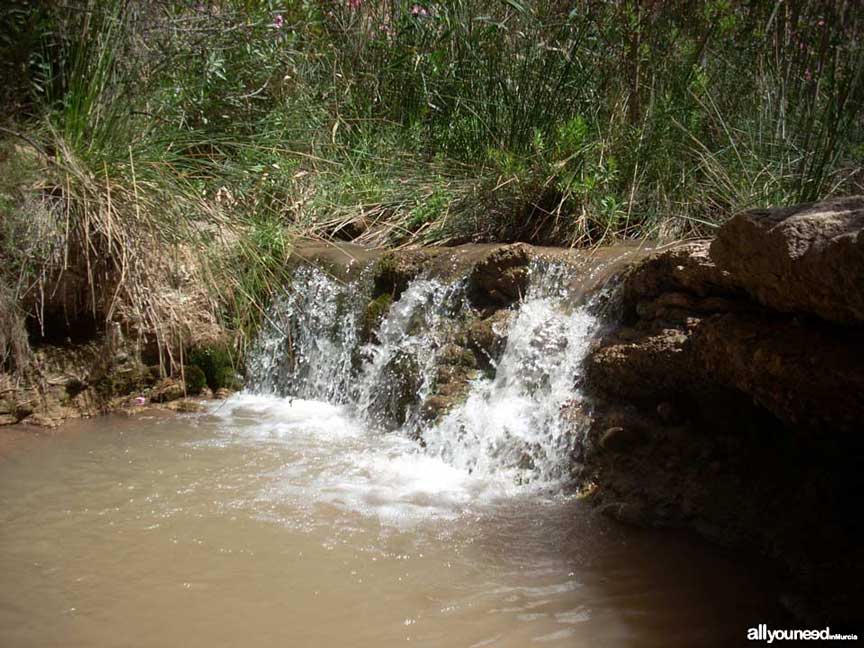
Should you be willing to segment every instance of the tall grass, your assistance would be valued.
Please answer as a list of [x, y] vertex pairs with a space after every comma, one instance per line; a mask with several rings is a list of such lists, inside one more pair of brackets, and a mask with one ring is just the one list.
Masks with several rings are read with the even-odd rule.
[[[615, 238], [703, 235], [739, 209], [766, 204], [784, 204], [862, 190], [864, 147], [864, 7], [816, 0], [709, 2], [462, 0], [436, 4], [398, 0], [318, 0], [284, 3], [273, 0], [225, 0], [209, 3], [175, 0], [75, 0], [65, 3], [11, 1], [0, 12], [10, 28], [0, 39], [0, 55], [10, 76], [3, 98], [9, 106], [1, 187], [6, 226], [1, 248], [4, 281], [31, 323], [44, 323], [46, 303], [60, 305], [67, 320], [86, 312], [156, 337], [170, 366], [180, 342], [218, 322], [240, 332], [253, 328], [269, 291], [282, 282], [285, 259], [296, 236], [348, 239], [377, 246], [506, 239], [588, 246]], [[10, 169], [29, 167], [20, 179]]]

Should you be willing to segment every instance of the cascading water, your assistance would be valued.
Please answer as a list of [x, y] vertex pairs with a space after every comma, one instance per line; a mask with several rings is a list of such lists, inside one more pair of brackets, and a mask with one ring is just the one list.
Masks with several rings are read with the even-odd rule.
[[360, 317], [365, 295], [362, 280], [348, 284], [338, 282], [317, 268], [301, 266], [295, 272], [291, 288], [274, 302], [267, 313], [263, 329], [249, 357], [249, 387], [252, 392], [321, 400], [337, 403], [347, 402], [351, 393], [352, 367], [360, 333]]
[[588, 350], [590, 341], [597, 328], [597, 321], [585, 307], [573, 307], [573, 296], [566, 287], [567, 271], [565, 266], [536, 266], [531, 267], [531, 282], [528, 294], [519, 306], [508, 332], [506, 348], [496, 367], [494, 378], [475, 381], [466, 400], [447, 414], [439, 424], [423, 433], [428, 452], [437, 454], [450, 464], [474, 473], [501, 478], [516, 483], [548, 484], [565, 477], [575, 441], [572, 431], [561, 419], [562, 406], [578, 398], [576, 382], [581, 362]]
[[375, 335], [376, 341], [362, 345], [361, 354], [365, 359], [357, 375], [354, 396], [357, 411], [379, 425], [401, 426], [411, 429], [418, 425], [417, 406], [429, 393], [432, 388], [438, 353], [458, 324], [461, 314], [467, 306], [464, 299], [464, 289], [461, 283], [445, 284], [433, 279], [419, 279], [411, 284], [392, 306], [380, 324]]
[[371, 295], [364, 278], [342, 285], [314, 267], [299, 268], [289, 291], [269, 309], [267, 324], [250, 361], [252, 391], [347, 405], [369, 427], [394, 430], [408, 438], [422, 439], [423, 448], [411, 446], [472, 476], [507, 484], [550, 485], [565, 477], [575, 441], [571, 426], [562, 421], [561, 408], [579, 397], [577, 386], [579, 367], [598, 324], [585, 306], [576, 306], [568, 281], [573, 270], [566, 265], [535, 262], [530, 268], [528, 293], [514, 308], [503, 354], [493, 368], [494, 375], [477, 376], [470, 384], [466, 398], [435, 423], [425, 423], [419, 411], [424, 400], [434, 392], [441, 350], [457, 336], [472, 313], [463, 282], [421, 278], [414, 280], [388, 310], [376, 330], [363, 339], [364, 307]]

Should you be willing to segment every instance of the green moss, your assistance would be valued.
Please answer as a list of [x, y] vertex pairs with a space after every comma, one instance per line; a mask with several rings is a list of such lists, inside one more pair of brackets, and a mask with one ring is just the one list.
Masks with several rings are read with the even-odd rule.
[[198, 396], [208, 383], [204, 372], [198, 365], [186, 365], [184, 368], [185, 383], [187, 393]]
[[367, 341], [377, 329], [381, 321], [389, 310], [393, 302], [393, 298], [388, 292], [379, 296], [368, 303], [365, 310], [363, 324], [363, 337]]
[[231, 351], [227, 345], [216, 345], [205, 347], [201, 347], [191, 350], [188, 356], [188, 364], [196, 366], [203, 372], [207, 385], [214, 391], [222, 387], [235, 388], [228, 384], [223, 384], [223, 380], [230, 375], [232, 384], [236, 382], [236, 372]]
[[395, 256], [391, 253], [387, 253], [376, 263], [373, 282], [375, 295], [389, 294], [391, 295], [396, 291], [397, 271], [397, 262]]
[[242, 383], [234, 369], [230, 367], [222, 367], [217, 371], [214, 389], [226, 388], [232, 390], [238, 390], [243, 388]]

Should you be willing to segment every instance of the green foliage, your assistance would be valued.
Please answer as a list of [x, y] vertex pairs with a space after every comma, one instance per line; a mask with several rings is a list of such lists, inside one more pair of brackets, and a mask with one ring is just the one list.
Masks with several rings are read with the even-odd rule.
[[184, 372], [186, 392], [191, 395], [197, 395], [201, 393], [204, 388], [208, 385], [204, 371], [196, 365], [187, 365], [183, 366]]
[[195, 348], [189, 352], [187, 360], [189, 365], [200, 369], [205, 377], [206, 385], [215, 391], [223, 387], [235, 389], [237, 384], [235, 365], [235, 355], [227, 345], [215, 345]]
[[218, 371], [215, 378], [213, 389], [216, 390], [224, 388], [232, 391], [242, 389], [243, 384], [235, 370], [231, 367], [223, 366]]
[[282, 286], [294, 236], [337, 238], [378, 246], [494, 239], [589, 245], [611, 238], [702, 234], [739, 209], [861, 191], [864, 142], [864, 8], [857, 3], [774, 2], [638, 3], [629, 0], [572, 2], [457, 0], [447, 3], [238, 0], [207, 4], [169, 0], [74, 0], [62, 3], [10, 1], [0, 12], [7, 29], [0, 35], [0, 64], [8, 81], [0, 98], [9, 109], [0, 158], [3, 274], [24, 314], [33, 316], [43, 309], [30, 295], [53, 294], [69, 262], [90, 281], [90, 294], [69, 295], [63, 311], [87, 309], [107, 318], [123, 307], [160, 334], [162, 347], [194, 334], [197, 322], [183, 321], [162, 297], [176, 282], [163, 260], [192, 253], [204, 270], [193, 278], [206, 311], [243, 337], [253, 333], [270, 293]]

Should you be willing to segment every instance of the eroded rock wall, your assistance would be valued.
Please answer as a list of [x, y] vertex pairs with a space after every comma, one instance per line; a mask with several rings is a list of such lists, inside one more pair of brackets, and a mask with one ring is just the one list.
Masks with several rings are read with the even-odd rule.
[[619, 276], [614, 326], [585, 361], [586, 386], [593, 399], [593, 422], [575, 464], [577, 476], [596, 504], [617, 517], [644, 524], [685, 527], [726, 545], [746, 546], [778, 561], [793, 578], [787, 603], [798, 614], [819, 622], [855, 619], [864, 573], [864, 526], [857, 513], [864, 490], [864, 366], [864, 257], [861, 253], [864, 201], [855, 198], [787, 209], [753, 211], [735, 217], [719, 231], [716, 240], [686, 243], [656, 254]]

